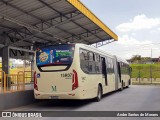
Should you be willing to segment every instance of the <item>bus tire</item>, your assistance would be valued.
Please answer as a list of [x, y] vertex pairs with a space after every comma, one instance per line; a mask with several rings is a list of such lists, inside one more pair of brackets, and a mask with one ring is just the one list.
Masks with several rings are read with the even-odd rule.
[[129, 84], [125, 87], [128, 88], [129, 88]]
[[95, 99], [96, 102], [99, 102], [102, 98], [102, 88], [99, 84], [98, 86], [97, 97]]
[[128, 88], [129, 88], [130, 83], [130, 79], [129, 79], [128, 84], [129, 85], [125, 87]]
[[121, 85], [120, 91], [124, 90], [123, 89], [123, 82], [122, 80]]

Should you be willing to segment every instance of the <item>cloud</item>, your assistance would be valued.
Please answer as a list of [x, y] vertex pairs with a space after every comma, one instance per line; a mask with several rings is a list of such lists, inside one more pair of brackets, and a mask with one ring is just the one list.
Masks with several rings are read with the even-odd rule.
[[136, 33], [134, 32], [130, 35], [135, 36], [136, 36]]
[[123, 23], [121, 24], [116, 27], [116, 31], [117, 30], [121, 32], [127, 32], [139, 30], [146, 29], [150, 29], [156, 27], [160, 25], [160, 18], [149, 18], [145, 15], [144, 14], [136, 16], [131, 20], [129, 21], [131, 22]]
[[147, 44], [152, 44], [152, 41], [148, 40], [141, 41], [127, 35], [122, 35], [124, 36], [119, 36], [119, 41], [118, 39], [117, 44], [123, 45], [128, 47], [129, 46], [133, 46], [131, 47], [136, 46]]
[[132, 36], [130, 36], [126, 34], [127, 35], [123, 35], [119, 36], [119, 40], [108, 45], [103, 46], [99, 49], [101, 49], [111, 54], [116, 55], [122, 58], [127, 59], [131, 58], [134, 55], [140, 55], [144, 57], [150, 57], [151, 55], [151, 48], [152, 50], [152, 54], [153, 52], [152, 56], [156, 58], [160, 56], [160, 48], [160, 44], [153, 43], [153, 41], [148, 39], [144, 39], [142, 42], [142, 40]]
[[121, 45], [121, 49], [116, 53], [124, 57], [125, 58], [131, 58], [132, 55], [134, 55], [138, 54], [146, 57], [146, 56], [150, 57], [151, 53], [151, 48], [153, 52], [153, 57], [158, 57], [160, 56], [159, 52], [160, 52], [159, 44], [155, 44], [150, 40], [145, 40], [141, 41], [135, 38], [131, 37], [127, 35], [122, 35], [124, 36], [119, 36], [119, 41], [115, 44], [118, 44], [119, 48]]

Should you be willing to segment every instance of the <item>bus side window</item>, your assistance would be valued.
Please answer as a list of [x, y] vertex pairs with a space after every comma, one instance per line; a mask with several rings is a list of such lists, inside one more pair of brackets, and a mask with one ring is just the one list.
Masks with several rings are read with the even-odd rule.
[[95, 57], [93, 52], [90, 52], [88, 53], [89, 57], [89, 72], [92, 73], [96, 73], [95, 66], [95, 58], [93, 57]]
[[80, 65], [82, 70], [87, 73], [89, 72], [88, 69], [89, 69], [88, 58], [89, 58], [88, 55], [88, 51], [81, 49], [80, 50]]
[[96, 73], [101, 73], [101, 71], [102, 73], [101, 68], [100, 55], [96, 54], [95, 55], [95, 61], [96, 67], [95, 65]]
[[92, 74], [98, 74], [102, 73], [102, 69], [101, 58], [99, 54], [91, 52], [92, 51], [83, 50], [85, 49], [80, 49], [80, 64], [81, 68], [85, 73]]
[[110, 74], [111, 72], [111, 62], [109, 57], [107, 57], [107, 73]]
[[114, 59], [112, 59], [112, 71], [113, 75], [115, 71], [114, 68]]

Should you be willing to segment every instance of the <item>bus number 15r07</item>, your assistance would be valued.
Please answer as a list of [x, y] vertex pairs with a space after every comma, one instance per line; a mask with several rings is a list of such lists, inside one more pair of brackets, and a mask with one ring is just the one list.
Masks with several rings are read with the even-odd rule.
[[60, 75], [62, 76], [60, 77], [72, 77], [72, 73], [64, 73]]

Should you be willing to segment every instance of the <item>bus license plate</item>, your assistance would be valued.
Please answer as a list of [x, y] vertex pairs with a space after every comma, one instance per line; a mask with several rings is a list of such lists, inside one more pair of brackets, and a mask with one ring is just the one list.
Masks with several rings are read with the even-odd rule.
[[58, 96], [50, 96], [51, 99], [59, 99]]

